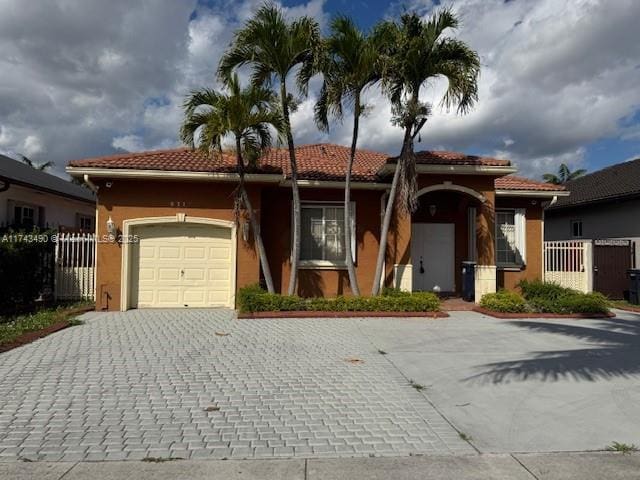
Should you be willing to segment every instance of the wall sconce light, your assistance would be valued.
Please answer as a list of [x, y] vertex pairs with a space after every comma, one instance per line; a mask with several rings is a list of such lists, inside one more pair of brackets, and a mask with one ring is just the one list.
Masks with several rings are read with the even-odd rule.
[[110, 216], [109, 217], [106, 223], [107, 230], [107, 234], [110, 241], [114, 241], [115, 240], [117, 231], [115, 223]]
[[432, 204], [433, 205], [429, 205], [429, 213], [432, 217], [433, 216], [436, 214], [437, 209], [436, 205]]

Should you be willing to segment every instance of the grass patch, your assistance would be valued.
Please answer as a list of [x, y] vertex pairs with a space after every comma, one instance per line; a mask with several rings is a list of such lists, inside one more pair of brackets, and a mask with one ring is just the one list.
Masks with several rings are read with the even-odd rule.
[[470, 436], [463, 432], [458, 432], [459, 437], [464, 441], [469, 442], [470, 442], [474, 439]]
[[18, 338], [27, 333], [40, 331], [64, 321], [68, 321], [70, 325], [78, 325], [84, 323], [74, 317], [84, 308], [89, 308], [91, 304], [83, 303], [51, 308], [43, 309], [33, 313], [11, 317], [4, 317], [0, 319], [0, 345], [11, 343], [17, 340]]
[[241, 313], [248, 313], [278, 311], [288, 311], [373, 312], [435, 312], [440, 310], [440, 300], [436, 295], [430, 292], [404, 292], [387, 288], [382, 295], [370, 297], [348, 297], [340, 296], [333, 298], [304, 298], [293, 295], [270, 294], [257, 285], [253, 285], [238, 290], [238, 306]]
[[609, 300], [609, 304], [611, 308], [629, 309], [636, 310], [640, 310], [640, 305], [634, 304], [629, 302], [625, 300]]
[[423, 385], [414, 381], [412, 378], [409, 382], [410, 386], [417, 390], [417, 391], [421, 391], [425, 389], [426, 387]]
[[638, 451], [638, 447], [634, 444], [629, 445], [627, 444], [614, 441], [612, 444], [606, 447], [606, 451], [619, 452], [625, 454], [630, 454], [630, 453]]
[[378, 353], [382, 355], [386, 355], [388, 353], [385, 351], [380, 349], [379, 348]]

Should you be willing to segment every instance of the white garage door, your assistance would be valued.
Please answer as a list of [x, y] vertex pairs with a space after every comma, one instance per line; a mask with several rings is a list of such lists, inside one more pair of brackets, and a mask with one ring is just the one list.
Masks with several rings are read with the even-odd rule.
[[211, 225], [182, 223], [151, 225], [135, 228], [134, 233], [140, 240], [133, 245], [131, 268], [131, 308], [157, 307], [206, 307], [221, 306], [232, 307], [232, 296], [234, 265], [231, 229]]

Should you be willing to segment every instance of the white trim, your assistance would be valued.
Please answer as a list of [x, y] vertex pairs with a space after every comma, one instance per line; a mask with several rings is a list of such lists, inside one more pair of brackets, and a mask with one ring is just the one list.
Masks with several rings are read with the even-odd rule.
[[[508, 175], [517, 171], [516, 167], [508, 166], [467, 165], [452, 165], [430, 164], [418, 164], [416, 167], [416, 173], [446, 173], [455, 175], [457, 174], [464, 175], [468, 174], [485, 175]], [[395, 171], [395, 163], [391, 164], [386, 164], [382, 169], [383, 172], [388, 173]]]
[[[239, 178], [238, 174], [234, 173], [205, 172], [148, 170], [126, 169], [112, 169], [89, 167], [74, 167], [70, 166], [66, 168], [67, 173], [73, 176], [83, 176], [101, 178], [128, 178], [163, 179], [200, 180], [237, 182]], [[279, 174], [245, 174], [245, 180], [249, 182], [278, 183], [283, 180], [283, 175]]]
[[519, 197], [548, 197], [567, 196], [571, 195], [569, 191], [552, 191], [530, 190], [510, 190], [496, 189], [494, 193], [498, 196]]
[[[345, 261], [313, 260], [299, 260], [299, 268], [304, 268], [308, 269], [313, 268], [338, 269], [346, 268], [346, 258]], [[357, 262], [357, 242], [356, 201], [350, 200], [350, 211], [351, 217], [350, 221], [352, 233], [351, 242], [351, 246], [352, 256], [354, 264]], [[301, 200], [301, 213], [306, 208], [322, 208], [324, 212], [325, 208], [342, 208], [344, 211], [344, 201], [311, 201]], [[301, 230], [301, 236], [306, 233]], [[324, 213], [323, 214], [323, 224], [324, 222]], [[291, 228], [293, 229], [293, 224]]]
[[[316, 188], [339, 189], [344, 189], [345, 185], [345, 181], [332, 181], [310, 180], [298, 180], [298, 186], [301, 188]], [[365, 189], [368, 190], [386, 190], [389, 188], [389, 184], [385, 183], [371, 182], [357, 182], [351, 181], [351, 190]], [[284, 187], [290, 187], [292, 183], [291, 180], [283, 180], [279, 182], [279, 186]]]
[[485, 196], [473, 189], [460, 185], [454, 184], [450, 182], [446, 181], [441, 184], [431, 185], [420, 189], [417, 193], [417, 198], [425, 194], [433, 191], [446, 190], [450, 190], [459, 192], [464, 193], [471, 196], [475, 198], [482, 203], [485, 203], [487, 199]]
[[347, 269], [346, 262], [336, 262], [324, 260], [300, 260], [298, 268], [301, 269], [306, 269], [329, 270], [342, 270]]
[[[138, 226], [160, 224], [183, 223], [212, 225], [231, 229], [231, 241], [232, 247], [231, 260], [231, 269], [232, 275], [229, 302], [229, 307], [234, 308], [235, 304], [237, 261], [237, 235], [235, 222], [217, 219], [200, 217], [193, 217], [178, 213], [173, 216], [147, 217], [123, 220], [122, 225], [122, 232], [124, 240], [130, 238], [132, 228]], [[125, 311], [130, 308], [130, 293], [131, 289], [129, 284], [130, 280], [130, 258], [131, 254], [130, 247], [130, 242], [122, 242], [122, 249], [121, 276], [121, 287], [120, 310]]]

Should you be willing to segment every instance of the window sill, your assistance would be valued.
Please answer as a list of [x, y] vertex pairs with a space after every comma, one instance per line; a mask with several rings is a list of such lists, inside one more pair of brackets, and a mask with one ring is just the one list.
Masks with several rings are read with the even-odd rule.
[[523, 271], [526, 269], [526, 265], [512, 264], [508, 264], [510, 265], [497, 265], [497, 269], [499, 270], [506, 271]]
[[299, 265], [299, 269], [312, 270], [347, 270], [346, 262], [315, 261], [300, 261]]

